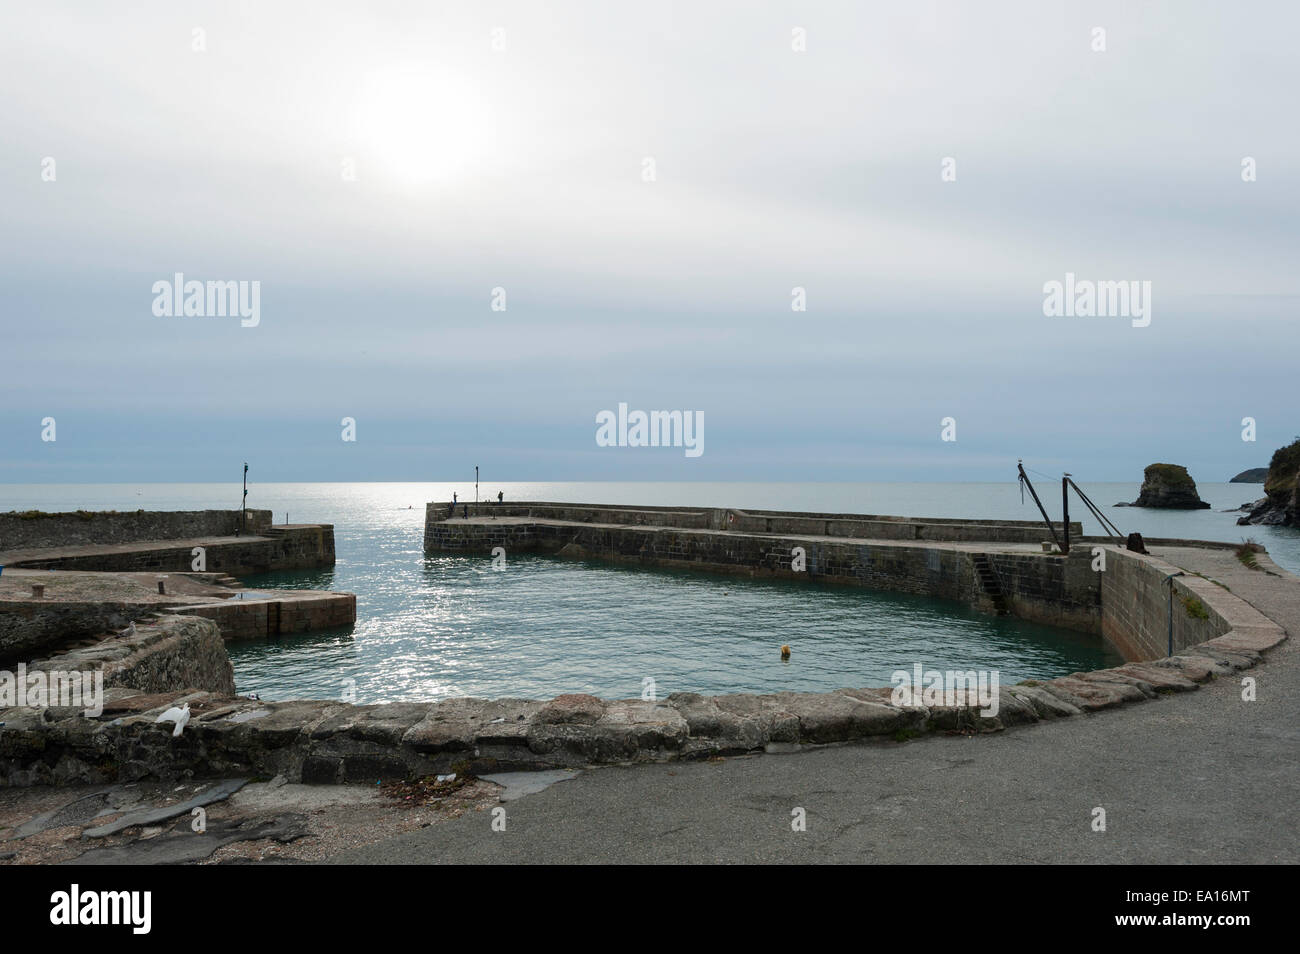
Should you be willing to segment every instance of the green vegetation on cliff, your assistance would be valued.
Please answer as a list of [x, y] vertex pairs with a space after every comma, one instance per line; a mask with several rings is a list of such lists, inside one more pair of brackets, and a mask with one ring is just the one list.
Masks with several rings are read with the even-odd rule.
[[1195, 492], [1195, 483], [1184, 465], [1154, 463], [1145, 468], [1144, 475], [1147, 482], [1159, 481], [1171, 489], [1189, 489]]
[[1273, 454], [1264, 488], [1267, 495], [1275, 500], [1286, 501], [1291, 499], [1296, 489], [1297, 474], [1300, 470], [1300, 437], [1290, 445], [1280, 448]]

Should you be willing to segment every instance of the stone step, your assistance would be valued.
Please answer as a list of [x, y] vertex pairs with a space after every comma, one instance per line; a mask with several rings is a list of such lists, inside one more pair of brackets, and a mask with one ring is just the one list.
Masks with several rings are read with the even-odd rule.
[[1000, 583], [990, 563], [986, 554], [974, 554], [973, 563], [983, 590], [989, 597], [995, 608], [998, 615], [1002, 616], [1010, 614], [1005, 596], [1001, 588]]

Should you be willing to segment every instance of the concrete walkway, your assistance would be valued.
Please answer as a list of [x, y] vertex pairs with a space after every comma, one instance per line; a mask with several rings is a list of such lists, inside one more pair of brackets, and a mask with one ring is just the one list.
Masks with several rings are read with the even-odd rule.
[[[1019, 553], [1042, 553], [1042, 543], [1024, 543], [970, 540], [955, 541], [877, 537], [836, 536], [802, 531], [779, 532], [664, 526], [652, 524], [611, 523], [565, 520], [539, 516], [488, 516], [455, 517], [438, 521], [439, 525], [458, 526], [543, 526], [582, 530], [628, 530], [668, 532], [672, 534], [801, 541], [881, 547], [909, 547], [963, 551]], [[1081, 541], [1111, 543], [1111, 538], [1085, 537]]]
[[[1263, 665], [1187, 693], [1094, 714], [977, 737], [935, 737], [913, 742], [842, 746], [792, 754], [593, 770], [505, 806], [506, 831], [493, 831], [491, 813], [478, 812], [339, 854], [333, 860], [344, 863], [570, 862], [1169, 863], [1295, 863], [1300, 861], [1300, 728], [1295, 717], [1300, 705], [1300, 580], [1261, 556], [1259, 565], [1277, 576], [1245, 568], [1229, 550], [1161, 547], [1152, 552], [1186, 570], [1216, 579], [1285, 628], [1292, 638], [1267, 654]], [[1257, 679], [1258, 701], [1241, 700], [1241, 676]], [[791, 831], [792, 811], [806, 810], [807, 831]], [[1096, 807], [1106, 811], [1106, 832], [1091, 829]]]
[[[31, 548], [12, 550], [0, 553], [0, 566], [19, 567], [29, 562], [163, 551], [192, 550], [195, 546], [212, 549], [225, 546], [271, 541], [273, 537], [251, 534], [238, 536], [197, 537], [193, 538], [137, 541], [114, 544], [88, 544], [41, 548]], [[278, 530], [285, 525], [277, 525]]]

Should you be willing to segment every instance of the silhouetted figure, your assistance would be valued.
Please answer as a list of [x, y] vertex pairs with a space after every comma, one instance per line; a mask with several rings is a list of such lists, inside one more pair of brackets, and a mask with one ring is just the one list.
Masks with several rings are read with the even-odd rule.
[[462, 505], [462, 514], [463, 518], [468, 519], [468, 508], [467, 504]]
[[498, 496], [498, 504], [501, 504], [503, 501], [503, 492], [499, 491]]

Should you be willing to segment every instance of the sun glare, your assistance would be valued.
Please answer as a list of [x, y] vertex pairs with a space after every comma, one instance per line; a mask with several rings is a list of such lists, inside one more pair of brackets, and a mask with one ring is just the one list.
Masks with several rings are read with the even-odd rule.
[[420, 187], [465, 177], [491, 150], [496, 129], [490, 111], [476, 92], [459, 77], [421, 68], [402, 68], [375, 74], [359, 93], [352, 116], [352, 136], [364, 165], [359, 171], [364, 179], [366, 165], [372, 166], [376, 174], [405, 187]]

